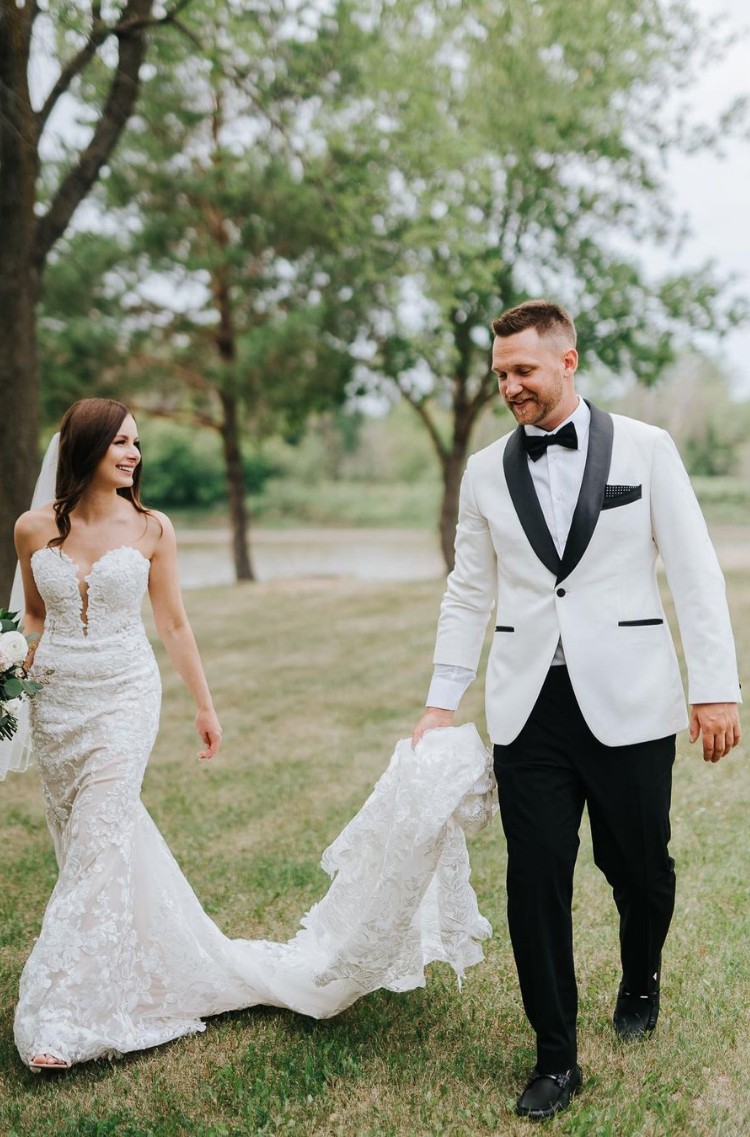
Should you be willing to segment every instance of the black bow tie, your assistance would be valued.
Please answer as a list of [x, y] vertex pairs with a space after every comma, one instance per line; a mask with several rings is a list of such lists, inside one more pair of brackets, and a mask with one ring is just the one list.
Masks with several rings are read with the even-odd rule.
[[558, 444], [573, 450], [578, 449], [578, 440], [575, 425], [570, 421], [557, 432], [543, 435], [531, 435], [524, 432], [524, 445], [527, 453], [532, 461], [537, 461], [545, 452], [548, 446]]

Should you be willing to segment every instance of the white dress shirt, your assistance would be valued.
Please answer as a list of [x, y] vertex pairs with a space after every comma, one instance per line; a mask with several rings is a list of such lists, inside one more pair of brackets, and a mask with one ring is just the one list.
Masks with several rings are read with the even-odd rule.
[[[574, 451], [561, 445], [551, 445], [536, 462], [527, 457], [533, 484], [548, 528], [560, 557], [564, 550], [582, 483], [588, 448], [590, 411], [586, 403], [579, 397], [578, 405], [571, 415], [550, 432], [533, 425], [524, 426], [525, 432], [530, 435], [543, 435], [554, 433], [571, 421], [575, 426], [579, 447]], [[469, 685], [476, 677], [476, 671], [461, 667], [436, 663], [426, 702], [427, 706], [455, 710]], [[561, 642], [559, 642], [551, 665], [564, 665], [565, 659]]]

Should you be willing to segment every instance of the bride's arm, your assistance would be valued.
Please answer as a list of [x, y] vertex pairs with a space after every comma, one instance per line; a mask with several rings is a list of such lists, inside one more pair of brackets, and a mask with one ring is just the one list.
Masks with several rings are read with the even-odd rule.
[[[39, 635], [43, 632], [46, 613], [45, 605], [34, 580], [30, 562], [33, 552], [42, 547], [48, 538], [49, 520], [46, 515], [40, 517], [42, 510], [27, 511], [17, 520], [14, 531], [14, 539], [22, 578], [24, 594], [24, 610], [22, 614], [21, 625], [26, 636]], [[24, 664], [27, 670], [31, 665], [39, 640], [35, 639], [32, 643]]]
[[149, 591], [157, 631], [170, 657], [194, 699], [196, 706], [196, 728], [206, 747], [199, 756], [206, 759], [213, 757], [220, 747], [222, 729], [216, 714], [194, 636], [185, 611], [178, 580], [175, 533], [171, 522], [164, 514], [152, 512], [151, 516], [161, 524], [162, 531], [151, 560]]

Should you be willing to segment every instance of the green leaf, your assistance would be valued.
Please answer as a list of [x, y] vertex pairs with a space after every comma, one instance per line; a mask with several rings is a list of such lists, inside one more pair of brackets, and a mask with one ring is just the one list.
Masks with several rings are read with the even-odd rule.
[[4, 682], [4, 696], [9, 699], [15, 698], [23, 693], [23, 681], [13, 676], [12, 676]]

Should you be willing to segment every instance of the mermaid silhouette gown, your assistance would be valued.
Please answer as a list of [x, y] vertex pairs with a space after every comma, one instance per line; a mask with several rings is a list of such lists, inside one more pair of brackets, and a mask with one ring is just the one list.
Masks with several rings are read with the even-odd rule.
[[85, 619], [75, 563], [60, 549], [42, 548], [33, 554], [31, 569], [46, 606], [45, 631], [37, 652], [33, 673], [46, 684], [32, 703], [33, 742], [60, 873], [36, 942], [22, 974], [15, 1023], [15, 1041], [24, 1062], [43, 1052], [72, 1063], [143, 1049], [204, 1029], [203, 1018], [263, 1003], [321, 1019], [336, 1014], [378, 987], [402, 992], [424, 984], [424, 965], [433, 960], [447, 961], [459, 975], [483, 957], [479, 942], [492, 932], [479, 910], [470, 881], [464, 831], [482, 828], [494, 811], [488, 753], [472, 725], [427, 734], [415, 753], [402, 741], [365, 805], [324, 854], [322, 865], [334, 879], [325, 897], [303, 918], [300, 932], [288, 943], [227, 939], [204, 911], [139, 798], [141, 784], [158, 725], [161, 692], [159, 672], [140, 617], [150, 564], [137, 549], [125, 546], [108, 551], [90, 570]]

